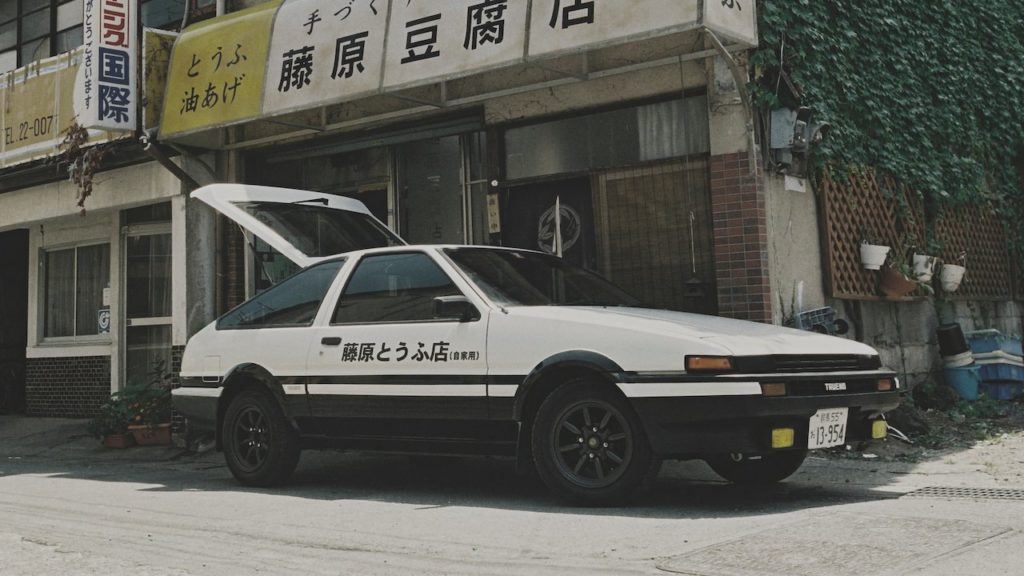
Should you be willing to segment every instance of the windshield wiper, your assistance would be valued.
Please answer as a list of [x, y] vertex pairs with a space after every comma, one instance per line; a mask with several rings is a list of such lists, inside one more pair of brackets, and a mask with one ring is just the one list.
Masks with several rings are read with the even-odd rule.
[[295, 201], [290, 204], [299, 204], [318, 203], [326, 206], [329, 204], [329, 200], [326, 198], [315, 198], [313, 199]]

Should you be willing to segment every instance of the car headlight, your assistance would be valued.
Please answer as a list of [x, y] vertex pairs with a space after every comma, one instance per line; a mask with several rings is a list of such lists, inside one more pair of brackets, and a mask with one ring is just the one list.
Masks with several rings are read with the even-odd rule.
[[731, 372], [734, 368], [732, 358], [725, 356], [686, 356], [685, 361], [686, 372], [705, 373], [718, 373]]

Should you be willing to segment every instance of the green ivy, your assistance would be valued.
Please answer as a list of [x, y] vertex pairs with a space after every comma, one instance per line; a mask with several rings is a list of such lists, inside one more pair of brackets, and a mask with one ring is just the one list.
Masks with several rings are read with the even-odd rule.
[[[846, 168], [869, 166], [887, 173], [921, 193], [930, 207], [946, 203], [987, 202], [995, 206], [1013, 222], [1019, 248], [1024, 248], [1024, 192], [1014, 165], [1024, 154], [1024, 1], [1014, 0], [758, 0], [761, 45], [752, 58], [760, 80], [751, 88], [756, 102], [764, 110], [785, 106], [808, 105], [816, 110], [816, 119], [831, 122], [832, 131], [816, 152], [816, 165]], [[795, 98], [779, 80], [782, 69], [802, 94]]]

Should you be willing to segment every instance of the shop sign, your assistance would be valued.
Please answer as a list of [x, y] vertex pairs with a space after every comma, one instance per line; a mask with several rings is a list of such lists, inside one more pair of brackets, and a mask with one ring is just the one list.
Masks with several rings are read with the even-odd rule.
[[382, 0], [290, 0], [282, 5], [274, 22], [264, 92], [264, 112], [269, 114], [310, 107], [357, 97], [379, 91], [383, 65], [387, 8], [387, 2]]
[[0, 125], [2, 129], [2, 141], [0, 145], [0, 166], [4, 167], [49, 156], [58, 151], [61, 134], [74, 122], [74, 86], [76, 73], [79, 67], [80, 53], [57, 56], [0, 76]]
[[135, 55], [138, 51], [137, 28], [137, 0], [84, 0], [83, 31], [84, 55], [78, 105], [79, 123], [88, 128], [97, 128], [113, 131], [134, 131], [136, 127], [136, 116], [139, 100]]
[[758, 42], [755, 0], [705, 0], [703, 23], [707, 28], [728, 39], [744, 43], [751, 46], [756, 46]]
[[443, 2], [424, 0], [405, 0], [392, 3], [384, 79], [384, 88], [397, 88], [430, 82], [520, 62], [523, 58], [526, 39], [527, 0], [451, 0]]
[[639, 0], [617, 1], [585, 0], [532, 0], [529, 47], [529, 57], [540, 57], [572, 52], [633, 39], [671, 33], [697, 27], [699, 21], [698, 0]]
[[143, 104], [141, 108], [142, 114], [142, 125], [144, 130], [158, 128], [162, 111], [163, 99], [167, 86], [167, 78], [173, 46], [179, 34], [156, 29], [144, 28], [142, 34], [142, 78]]
[[194, 25], [181, 34], [173, 49], [160, 129], [165, 139], [253, 119], [339, 103], [378, 93], [386, 93], [510, 66], [699, 28], [703, 21], [727, 39], [757, 45], [753, 0], [287, 0], [274, 0], [246, 10]]
[[179, 36], [173, 51], [161, 122], [161, 132], [165, 134], [189, 132], [201, 128], [229, 123], [258, 116], [261, 111], [269, 44], [274, 15], [281, 1], [275, 0], [224, 17], [203, 22], [190, 27]]

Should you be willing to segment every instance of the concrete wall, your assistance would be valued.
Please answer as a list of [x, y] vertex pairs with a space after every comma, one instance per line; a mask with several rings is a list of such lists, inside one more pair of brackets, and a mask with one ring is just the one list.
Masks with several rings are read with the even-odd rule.
[[836, 308], [839, 316], [847, 319], [855, 328], [848, 337], [854, 338], [859, 331], [862, 341], [878, 349], [886, 365], [898, 371], [914, 386], [932, 378], [941, 378], [941, 362], [936, 333], [939, 323], [959, 322], [965, 332], [994, 328], [1008, 335], [1021, 335], [1024, 318], [1024, 306], [1016, 302], [967, 301], [937, 302], [931, 299], [915, 302], [844, 302], [830, 299], [830, 305]]
[[780, 324], [791, 318], [796, 310], [812, 310], [826, 305], [824, 281], [816, 199], [810, 184], [806, 183], [804, 191], [787, 190], [785, 178], [777, 174], [766, 177], [767, 197], [767, 219], [769, 242], [769, 258], [771, 270], [771, 297], [773, 304], [773, 323]]

